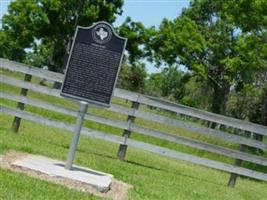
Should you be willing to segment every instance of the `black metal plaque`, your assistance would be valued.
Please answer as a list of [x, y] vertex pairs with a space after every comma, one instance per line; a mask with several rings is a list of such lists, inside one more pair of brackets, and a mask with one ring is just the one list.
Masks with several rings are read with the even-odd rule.
[[123, 53], [126, 43], [126, 39], [116, 35], [111, 25], [106, 22], [101, 21], [90, 27], [83, 27], [77, 26], [70, 54], [68, 59], [67, 68], [64, 81], [62, 85], [61, 94], [62, 96], [69, 97], [79, 100], [97, 104], [105, 106], [109, 106], [118, 75]]

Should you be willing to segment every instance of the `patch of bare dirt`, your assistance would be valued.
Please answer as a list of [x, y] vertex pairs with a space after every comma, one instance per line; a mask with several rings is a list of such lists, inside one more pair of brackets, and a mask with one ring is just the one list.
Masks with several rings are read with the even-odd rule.
[[128, 184], [113, 178], [112, 183], [112, 184], [109, 191], [105, 193], [102, 193], [98, 191], [94, 188], [82, 182], [66, 178], [51, 176], [48, 175], [40, 172], [25, 168], [13, 165], [15, 161], [31, 154], [17, 152], [15, 151], [10, 151], [4, 155], [0, 155], [0, 167], [6, 169], [17, 172], [26, 174], [29, 176], [43, 180], [45, 180], [58, 184], [65, 186], [68, 188], [83, 192], [85, 192], [96, 195], [96, 196], [108, 198], [115, 200], [123, 200], [127, 199], [128, 190], [133, 187], [132, 186]]

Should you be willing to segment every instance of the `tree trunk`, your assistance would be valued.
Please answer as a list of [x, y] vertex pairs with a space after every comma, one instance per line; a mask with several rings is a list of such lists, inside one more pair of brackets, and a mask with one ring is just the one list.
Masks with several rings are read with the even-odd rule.
[[[230, 88], [229, 84], [225, 83], [224, 84], [220, 86], [214, 83], [213, 86], [213, 90], [212, 103], [211, 110], [213, 113], [220, 114], [225, 114], [226, 110], [226, 102], [227, 102], [230, 89]], [[211, 123], [211, 128], [215, 128], [216, 127], [216, 123]]]
[[[265, 87], [263, 98], [263, 102], [262, 113], [261, 117], [262, 125], [267, 126], [267, 87]], [[261, 140], [262, 139], [261, 141], [263, 141], [263, 137], [265, 136], [261, 135], [262, 136]]]
[[[267, 88], [264, 88], [264, 92], [262, 98], [262, 102], [261, 117], [260, 124], [267, 126]], [[254, 137], [254, 139], [262, 142], [263, 141], [263, 137], [265, 136], [259, 134], [255, 134]], [[263, 151], [259, 149], [257, 149], [258, 154], [259, 153], [263, 153]]]
[[264, 89], [263, 102], [261, 117], [261, 121], [262, 123], [260, 124], [267, 126], [267, 87]]
[[228, 84], [223, 85], [225, 86], [220, 87], [217, 85], [215, 85], [213, 89], [214, 89], [212, 100], [211, 112], [212, 111], [214, 113], [221, 114], [225, 114], [226, 108], [226, 103], [228, 99], [228, 96], [230, 88]]
[[[267, 88], [262, 89], [265, 91], [263, 91], [262, 102], [261, 113], [260, 124], [263, 125], [267, 126]], [[263, 136], [264, 135], [256, 134], [254, 135], [254, 139], [259, 141], [263, 141]], [[257, 150], [261, 152], [263, 151]]]

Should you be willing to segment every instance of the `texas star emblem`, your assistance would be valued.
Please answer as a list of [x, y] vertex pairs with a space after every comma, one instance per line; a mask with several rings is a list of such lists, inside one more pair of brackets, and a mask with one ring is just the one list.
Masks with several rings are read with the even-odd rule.
[[100, 38], [102, 40], [103, 40], [108, 36], [108, 32], [104, 31], [103, 27], [102, 29], [101, 27], [98, 32], [97, 30], [96, 33]]
[[110, 40], [112, 36], [112, 30], [110, 26], [104, 23], [100, 23], [98, 24], [94, 27], [92, 32], [93, 40], [98, 43], [100, 44], [104, 44], [110, 41]]

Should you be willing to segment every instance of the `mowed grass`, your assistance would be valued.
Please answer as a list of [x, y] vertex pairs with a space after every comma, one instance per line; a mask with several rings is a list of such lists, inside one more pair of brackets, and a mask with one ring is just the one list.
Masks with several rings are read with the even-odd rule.
[[[133, 185], [134, 187], [130, 190], [129, 199], [173, 199], [178, 200], [197, 199], [216, 199], [214, 200], [239, 199], [266, 199], [267, 193], [267, 183], [244, 178], [239, 178], [235, 189], [226, 186], [229, 177], [228, 173], [222, 172], [190, 163], [171, 159], [136, 149], [132, 148], [128, 149], [126, 162], [117, 161], [116, 154], [119, 145], [83, 136], [80, 140], [74, 163], [113, 174], [118, 179]], [[9, 150], [13, 150], [48, 156], [56, 159], [65, 160], [68, 148], [71, 138], [71, 134], [66, 131], [23, 120], [20, 129], [19, 134], [14, 134], [9, 131], [13, 118], [12, 116], [0, 114], [0, 154]], [[26, 199], [100, 199], [90, 195], [75, 191], [53, 184], [8, 171], [0, 169], [0, 199]], [[138, 133], [132, 133], [132, 138], [138, 140], [180, 151], [228, 163], [234, 163], [233, 159], [204, 151], [195, 149], [171, 142], [156, 138], [142, 135]], [[209, 137], [203, 136], [175, 127], [157, 123], [137, 118], [136, 123], [141, 126], [152, 128], [157, 130], [190, 137], [222, 146], [238, 148], [238, 145], [233, 144]], [[37, 99], [77, 110], [78, 104], [62, 98], [58, 98], [32, 91], [29, 91], [28, 96], [32, 98]], [[65, 115], [55, 112], [27, 105], [25, 110], [49, 118], [74, 123], [75, 117]], [[121, 129], [86, 120], [85, 119], [84, 126], [106, 132], [110, 134], [121, 135], [123, 130]], [[104, 109], [90, 107], [89, 112], [101, 116], [119, 120], [126, 120], [127, 116], [120, 114], [111, 112]], [[1, 83], [1, 90], [11, 93], [19, 94], [20, 88]], [[172, 113], [156, 110], [152, 110], [143, 105], [139, 109], [146, 111], [152, 112], [176, 118]], [[130, 107], [132, 102], [113, 97], [113, 102], [123, 106]], [[16, 107], [17, 102], [0, 98], [0, 104], [7, 106]], [[3, 74], [9, 75], [23, 80], [23, 75], [4, 70]], [[39, 83], [40, 79], [34, 78], [32, 82]], [[266, 167], [259, 170], [267, 173]], [[263, 155], [267, 157], [267, 152]], [[53, 85], [49, 83], [50, 87]]]
[[[128, 199], [137, 200], [149, 199], [154, 200], [215, 200], [265, 200], [267, 195], [267, 183], [245, 178], [238, 178], [237, 184], [235, 188], [230, 188], [225, 186], [230, 174], [193, 164], [168, 158], [133, 148], [128, 148], [127, 156], [127, 160], [124, 162], [119, 161], [116, 156], [118, 145], [84, 136], [81, 136], [75, 158], [74, 163], [113, 174], [117, 178], [134, 186], [129, 192]], [[14, 117], [0, 113], [0, 153], [4, 153], [10, 150], [13, 150], [46, 156], [64, 161], [72, 135], [66, 131], [37, 124], [29, 121], [23, 120], [18, 134], [14, 134], [9, 131], [13, 118]], [[88, 194], [79, 192], [54, 184], [2, 169], [0, 171], [0, 200], [28, 200], [77, 199], [81, 200], [86, 199], [101, 199]]]
[[44, 181], [37, 181], [34, 179], [23, 174], [19, 174], [4, 170], [0, 169], [0, 200], [34, 200], [38, 199], [45, 200], [55, 199], [59, 200], [64, 199], [72, 200], [81, 199], [91, 199], [93, 200], [100, 199], [89, 194], [79, 193], [73, 190], [67, 189], [65, 187]]

